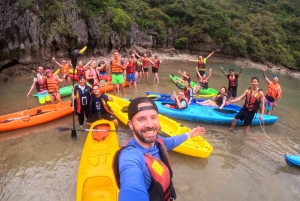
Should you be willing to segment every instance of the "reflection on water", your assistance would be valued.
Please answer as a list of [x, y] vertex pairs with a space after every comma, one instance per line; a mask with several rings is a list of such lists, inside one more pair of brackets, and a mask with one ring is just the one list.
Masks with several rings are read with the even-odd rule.
[[[300, 154], [300, 141], [299, 126], [300, 108], [297, 103], [300, 98], [299, 80], [289, 76], [279, 75], [279, 81], [283, 90], [283, 97], [279, 104], [271, 114], [279, 116], [279, 120], [275, 125], [265, 126], [266, 135], [260, 126], [251, 126], [248, 136], [244, 136], [242, 127], [237, 127], [234, 132], [228, 132], [228, 126], [208, 124], [177, 120], [182, 124], [191, 128], [200, 125], [206, 127], [207, 131], [204, 137], [215, 149], [208, 159], [195, 158], [172, 152], [170, 154], [173, 165], [174, 177], [174, 184], [177, 191], [178, 200], [201, 200], [206, 199], [213, 200], [299, 200], [300, 196], [299, 188], [300, 184], [300, 168], [291, 167], [287, 166], [284, 160], [284, 153]], [[72, 127], [72, 114], [55, 121], [33, 127], [7, 132], [1, 132], [0, 137], [0, 200], [75, 200], [77, 170], [82, 148], [87, 132], [77, 132], [78, 141], [71, 140], [69, 131], [62, 133], [54, 132], [54, 128], [59, 126]], [[138, 83], [139, 90], [126, 89], [126, 97], [131, 98], [139, 96], [145, 96], [144, 91], [157, 91], [167, 93], [171, 93], [178, 90], [168, 77], [170, 73], [177, 75], [178, 70], [187, 71], [195, 81], [195, 63], [176, 60], [164, 61], [159, 70], [160, 84], [152, 84], [152, 75], [150, 75], [149, 83]], [[32, 83], [32, 78], [22, 78], [0, 84], [0, 115], [7, 114], [28, 108], [26, 95]], [[218, 89], [223, 85], [227, 86], [227, 81], [220, 69], [221, 64], [227, 72], [232, 67], [237, 73], [240, 67], [228, 64], [213, 63], [210, 59], [207, 66], [214, 70], [208, 86]], [[260, 80], [260, 87], [265, 91], [267, 87], [260, 69], [252, 69], [246, 67], [242, 73], [239, 80], [238, 95], [242, 94], [251, 85], [250, 81], [252, 76], [258, 76]], [[131, 137], [131, 133], [119, 133], [119, 140], [121, 145]], [[39, 105], [35, 99], [30, 98], [30, 106], [34, 107]], [[267, 71], [267, 75], [270, 79], [273, 73]], [[63, 98], [64, 102], [70, 98]], [[125, 129], [125, 124], [120, 127]]]

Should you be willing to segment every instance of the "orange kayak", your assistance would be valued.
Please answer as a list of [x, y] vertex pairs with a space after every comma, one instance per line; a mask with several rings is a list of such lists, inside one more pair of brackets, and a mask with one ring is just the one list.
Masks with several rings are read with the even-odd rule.
[[33, 126], [54, 120], [72, 113], [73, 110], [71, 106], [71, 102], [63, 102], [60, 104], [54, 104], [36, 107], [31, 109], [25, 110], [10, 114], [6, 115], [0, 116], [0, 132], [3, 131], [13, 130], [28, 127]]

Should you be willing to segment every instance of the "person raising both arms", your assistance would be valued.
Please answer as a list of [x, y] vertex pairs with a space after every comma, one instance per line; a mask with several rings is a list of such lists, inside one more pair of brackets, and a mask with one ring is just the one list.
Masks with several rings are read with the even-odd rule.
[[[200, 54], [198, 60], [194, 60], [186, 59], [189, 61], [195, 61], [199, 64], [196, 67], [196, 69], [200, 74], [202, 77], [205, 73], [205, 67], [207, 59], [214, 54], [215, 51], [212, 51], [207, 57], [203, 58], [202, 57]], [[198, 78], [198, 73], [196, 74], [197, 76]]]
[[158, 110], [153, 100], [145, 97], [139, 97], [131, 101], [128, 108], [128, 125], [133, 133], [133, 137], [123, 146], [115, 154], [113, 162], [113, 170], [117, 184], [120, 189], [118, 196], [118, 201], [139, 201], [166, 200], [170, 201], [176, 199], [176, 195], [172, 180], [173, 175], [169, 156], [167, 150], [171, 150], [179, 145], [188, 139], [205, 134], [205, 128], [199, 126], [193, 129], [189, 132], [166, 138], [159, 136], [158, 133], [161, 127], [158, 116]]
[[87, 85], [86, 84], [86, 79], [84, 75], [81, 75], [79, 78], [79, 84], [74, 87], [74, 95], [73, 93], [75, 99], [74, 103], [74, 110], [76, 111], [76, 115], [77, 115], [80, 127], [83, 128], [84, 118], [84, 117], [88, 118], [89, 117], [90, 109], [90, 104], [92, 89]]
[[107, 101], [114, 101], [113, 98], [109, 97], [104, 93], [101, 93], [100, 88], [98, 84], [94, 84], [96, 85], [93, 85], [92, 90], [93, 94], [91, 95], [90, 108], [89, 110], [90, 112], [89, 116], [86, 122], [87, 122], [88, 125], [90, 125], [94, 122], [103, 118], [110, 121], [113, 121], [117, 129], [118, 125], [118, 122], [111, 109], [107, 103]]
[[244, 134], [247, 134], [248, 131], [256, 113], [259, 109], [261, 109], [260, 120], [264, 119], [263, 118], [264, 112], [264, 95], [262, 90], [258, 88], [259, 80], [257, 77], [252, 77], [251, 81], [252, 87], [246, 89], [244, 93], [239, 97], [233, 100], [229, 100], [229, 102], [234, 103], [239, 101], [245, 98], [245, 102], [242, 108], [236, 115], [233, 119], [232, 122], [231, 126], [229, 130], [233, 130], [236, 124], [237, 119], [244, 120]]
[[[149, 63], [154, 66], [155, 64], [151, 61], [150, 57], [149, 59], [147, 55], [145, 52], [142, 58], [143, 68], [144, 75], [143, 73], [143, 80], [145, 80], [145, 82], [148, 82], [148, 71]], [[139, 57], [140, 57], [142, 56], [138, 55], [135, 51], [134, 54]]]
[[120, 52], [116, 51], [115, 50], [113, 58], [111, 59], [110, 64], [109, 72], [111, 72], [112, 76], [112, 84], [114, 85], [113, 90], [114, 95], [115, 95], [117, 88], [120, 87], [122, 94], [123, 98], [124, 96], [124, 85], [123, 87], [124, 79], [123, 72], [126, 68], [124, 60], [120, 58], [119, 53]]
[[45, 74], [44, 73], [44, 67], [40, 66], [37, 69], [38, 73], [36, 75], [33, 79], [33, 83], [27, 95], [28, 98], [30, 94], [34, 88], [35, 86], [38, 96], [39, 103], [42, 105], [45, 105], [45, 103], [49, 103], [51, 99], [48, 93], [47, 86], [47, 78]]
[[87, 63], [84, 65], [83, 66], [83, 61], [79, 61], [78, 64], [78, 65], [76, 68], [77, 74], [78, 80], [81, 75], [85, 76], [86, 74], [87, 68], [88, 70], [88, 66], [93, 60], [93, 58], [91, 58], [91, 60]]
[[226, 105], [227, 95], [227, 88], [224, 86], [222, 86], [219, 92], [214, 98], [214, 100], [207, 100], [200, 102], [195, 102], [198, 104], [208, 106], [219, 106], [220, 110], [221, 109]]
[[201, 88], [206, 89], [208, 88], [208, 80], [210, 79], [212, 71], [212, 67], [211, 69], [210, 67], [209, 76], [206, 76], [206, 74], [203, 74], [201, 77], [201, 75], [197, 70], [197, 72], [199, 79], [199, 85], [195, 85], [193, 89], [193, 93], [195, 94], [198, 93]]
[[64, 80], [68, 80], [68, 84], [71, 85], [69, 73], [69, 66], [71, 66], [70, 62], [65, 60], [63, 60], [61, 64], [57, 61], [56, 61], [55, 57], [52, 57], [52, 59], [61, 69], [60, 71], [62, 75], [63, 79], [63, 85], [66, 86], [66, 81]]
[[61, 99], [59, 89], [59, 82], [63, 82], [63, 79], [61, 79], [57, 76], [59, 75], [54, 75], [50, 69], [48, 69], [45, 71], [47, 78], [47, 89], [50, 96], [50, 103], [53, 104], [56, 99], [57, 103], [61, 103]]
[[153, 81], [154, 83], [156, 80], [157, 84], [159, 83], [158, 72], [159, 67], [162, 62], [162, 60], [159, 60], [157, 55], [155, 55], [153, 60], [151, 61], [155, 64], [153, 65], [152, 65]]
[[264, 78], [266, 81], [268, 85], [268, 86], [264, 100], [265, 102], [265, 107], [268, 115], [270, 115], [270, 113], [274, 106], [275, 107], [276, 107], [278, 102], [281, 98], [282, 94], [282, 90], [278, 82], [278, 76], [276, 75], [273, 76], [273, 80], [271, 81], [267, 78], [265, 70], [265, 68], [262, 68]]
[[229, 74], [228, 74], [225, 72], [223, 67], [221, 65], [220, 68], [225, 76], [227, 77], [229, 81], [228, 88], [228, 98], [229, 100], [231, 96], [234, 98], [238, 97], [237, 96], [237, 92], [238, 80], [239, 76], [244, 68], [244, 66], [241, 67], [240, 71], [236, 74], [234, 74], [234, 70], [233, 69], [229, 69]]

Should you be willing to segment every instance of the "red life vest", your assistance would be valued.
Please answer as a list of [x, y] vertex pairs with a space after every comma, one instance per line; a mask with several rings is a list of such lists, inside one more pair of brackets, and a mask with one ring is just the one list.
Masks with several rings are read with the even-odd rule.
[[237, 80], [234, 74], [232, 77], [231, 75], [228, 77], [229, 81], [229, 86], [237, 86]]
[[154, 65], [153, 68], [157, 68], [158, 70], [160, 63], [161, 62], [157, 59], [158, 60], [153, 60]]
[[134, 72], [134, 62], [128, 62], [126, 72], [129, 74], [133, 74]]
[[270, 83], [267, 89], [266, 95], [270, 101], [274, 102], [276, 98], [280, 98], [281, 96], [281, 94], [278, 94], [277, 89], [280, 85], [277, 83], [272, 83], [274, 82]]
[[77, 69], [77, 74], [78, 78], [82, 75], [86, 76], [85, 75], [85, 68], [83, 67], [78, 66]]
[[189, 101], [191, 96], [190, 91], [191, 87], [186, 88], [185, 86], [183, 93], [184, 91], [184, 94], [187, 100]]
[[260, 106], [260, 100], [258, 99], [259, 93], [261, 90], [262, 89], [258, 89], [258, 91], [256, 91], [251, 97], [252, 91], [251, 86], [248, 90], [247, 94], [246, 95], [246, 99], [244, 104], [244, 108], [248, 110], [248, 111], [252, 111], [257, 112]]
[[[173, 174], [171, 168], [171, 163], [166, 149], [163, 141], [161, 138], [157, 138], [156, 142], [159, 150], [159, 154], [161, 158], [161, 160], [149, 154], [144, 154], [145, 162], [146, 160], [146, 165], [152, 178], [152, 182], [150, 188], [148, 189], [149, 201], [170, 201], [176, 199], [176, 195], [175, 190], [173, 186], [172, 177]], [[113, 170], [116, 182], [118, 187], [120, 188], [120, 182], [119, 161], [119, 157], [122, 150], [130, 146], [135, 147], [132, 145], [125, 146], [127, 143], [123, 146], [115, 153], [113, 161]]]
[[138, 60], [138, 61], [135, 62], [135, 67], [136, 71], [141, 71], [143, 66], [143, 63], [142, 62]]
[[36, 87], [37, 92], [41, 92], [47, 90], [47, 78], [44, 74], [42, 77], [42, 80], [38, 74], [37, 73], [36, 80], [37, 78]]
[[144, 67], [148, 67], [149, 65], [149, 61], [148, 57], [144, 57], [143, 56], [142, 61]]
[[198, 63], [198, 70], [204, 70], [205, 68], [205, 64], [204, 60], [200, 60], [199, 58]]

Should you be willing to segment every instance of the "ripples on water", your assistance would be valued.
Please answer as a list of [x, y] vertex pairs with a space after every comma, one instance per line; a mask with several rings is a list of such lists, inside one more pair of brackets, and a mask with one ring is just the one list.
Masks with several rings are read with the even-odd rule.
[[[278, 106], [272, 113], [280, 118], [275, 125], [265, 126], [266, 135], [260, 126], [252, 126], [248, 135], [244, 136], [242, 127], [237, 127], [233, 133], [228, 131], [229, 126], [214, 125], [178, 120], [182, 124], [192, 128], [199, 125], [206, 127], [207, 131], [204, 137], [215, 149], [209, 158], [205, 159], [189, 157], [173, 152], [169, 152], [173, 163], [174, 181], [178, 196], [178, 200], [238, 200], [299, 200], [300, 172], [299, 168], [290, 167], [286, 165], [283, 157], [285, 153], [300, 154], [299, 142], [300, 143], [299, 125], [300, 109], [297, 102], [300, 98], [299, 80], [291, 77], [280, 75], [279, 80], [283, 89], [283, 97]], [[77, 142], [70, 139], [70, 132], [58, 133], [52, 130], [56, 127], [61, 126], [72, 127], [72, 115], [39, 126], [1, 133], [0, 138], [0, 200], [75, 200], [77, 171], [82, 148], [87, 132], [77, 132], [78, 136]], [[178, 90], [169, 79], [168, 73], [177, 74], [178, 70], [186, 70], [194, 80], [195, 66], [192, 62], [180, 61], [165, 61], [159, 70], [160, 84], [153, 84], [151, 72], [148, 83], [142, 83], [138, 85], [139, 90], [126, 89], [126, 97], [131, 98], [144, 95], [144, 91], [155, 91], [170, 93]], [[32, 78], [24, 78], [6, 83], [0, 83], [0, 115], [27, 109], [26, 95], [32, 83]], [[260, 69], [251, 69], [246, 67], [240, 77], [238, 95], [250, 86], [250, 78], [257, 75], [260, 79], [260, 87], [265, 90], [267, 86], [263, 79]], [[211, 87], [218, 89], [223, 85], [227, 85], [226, 77], [221, 74], [220, 65], [209, 60], [208, 68], [213, 67], [213, 74], [209, 83]], [[131, 137], [131, 133], [119, 133], [120, 145]], [[241, 67], [227, 64], [222, 64], [225, 70], [232, 68], [237, 72]], [[39, 104], [32, 98], [30, 103], [33, 107]], [[268, 71], [267, 74], [271, 79], [272, 73]], [[69, 97], [63, 100], [68, 101]]]

